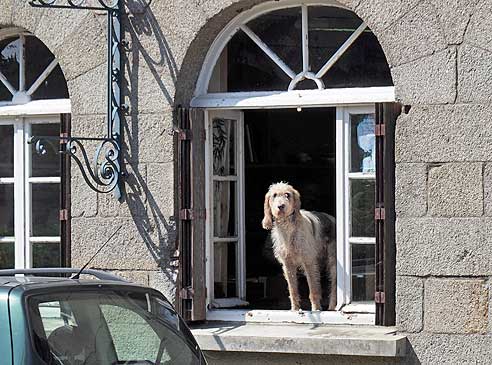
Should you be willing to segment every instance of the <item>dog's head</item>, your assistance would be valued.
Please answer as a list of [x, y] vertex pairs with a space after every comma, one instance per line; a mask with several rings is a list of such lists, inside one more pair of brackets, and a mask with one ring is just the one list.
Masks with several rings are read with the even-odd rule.
[[301, 205], [299, 192], [290, 185], [283, 182], [271, 184], [265, 196], [264, 207], [264, 217], [262, 223], [263, 228], [269, 230], [273, 227], [273, 219], [280, 219], [291, 216], [300, 210]]

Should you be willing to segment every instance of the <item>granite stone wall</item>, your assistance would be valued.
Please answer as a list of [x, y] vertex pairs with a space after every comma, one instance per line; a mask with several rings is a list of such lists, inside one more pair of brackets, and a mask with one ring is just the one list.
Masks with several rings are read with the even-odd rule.
[[[409, 364], [482, 363], [492, 355], [490, 312], [490, 278], [492, 274], [492, 103], [492, 0], [338, 0], [363, 19], [379, 38], [391, 69], [398, 101], [410, 106], [409, 112], [400, 116], [397, 122], [396, 150], [397, 270], [397, 326], [409, 339], [409, 353], [404, 362]], [[97, 267], [112, 270], [135, 281], [154, 286], [173, 298], [176, 272], [168, 263], [175, 241], [175, 146], [170, 132], [174, 121], [173, 106], [190, 102], [205, 54], [220, 30], [238, 13], [257, 4], [261, 0], [154, 0], [148, 9], [140, 1], [128, 0], [124, 24], [128, 48], [125, 52], [125, 102], [131, 107], [124, 119], [125, 199], [121, 204], [109, 196], [95, 194], [86, 186], [77, 170], [72, 171], [72, 264], [79, 267], [120, 224], [124, 227], [92, 264]], [[0, 0], [0, 25], [21, 27], [33, 33], [49, 47], [59, 60], [67, 80], [72, 104], [73, 135], [104, 135], [106, 95], [106, 20], [103, 13], [88, 11], [66, 11], [34, 9], [22, 0]], [[234, 363], [322, 364], [321, 358], [272, 355], [267, 358], [248, 353], [235, 355]], [[210, 363], [230, 363], [231, 354], [211, 353]], [[383, 359], [357, 359], [356, 363], [386, 363]], [[323, 363], [346, 363], [340, 358], [325, 358]]]

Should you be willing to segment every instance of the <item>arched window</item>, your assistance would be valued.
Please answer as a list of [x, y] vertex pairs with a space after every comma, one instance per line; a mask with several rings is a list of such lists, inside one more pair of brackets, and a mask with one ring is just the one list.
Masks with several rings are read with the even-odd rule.
[[[205, 151], [203, 156], [192, 155], [192, 167], [198, 169], [200, 158], [204, 161], [205, 181], [194, 186], [195, 191], [204, 190], [206, 213], [205, 231], [206, 291], [205, 313], [208, 319], [237, 320], [242, 314], [244, 320], [309, 322], [374, 323], [375, 299], [380, 303], [382, 286], [376, 283], [376, 242], [382, 238], [381, 213], [376, 217], [375, 212], [385, 206], [380, 176], [383, 170], [382, 151], [384, 132], [383, 119], [389, 115], [381, 103], [394, 102], [394, 89], [389, 67], [382, 49], [375, 35], [358, 16], [332, 0], [321, 6], [318, 1], [307, 1], [300, 4], [288, 0], [261, 4], [241, 14], [223, 29], [207, 53], [191, 105], [204, 111]], [[336, 218], [336, 253], [331, 252], [337, 264], [336, 283], [322, 274], [323, 312], [311, 318], [290, 311], [289, 294], [282, 269], [273, 256], [271, 241], [262, 226], [264, 196], [270, 184], [286, 180], [299, 190], [303, 209], [327, 213]], [[308, 283], [300, 278], [301, 308], [310, 310]], [[193, 136], [199, 135], [200, 121], [192, 121]], [[202, 251], [194, 246], [194, 255]], [[199, 310], [191, 310], [197, 319]], [[198, 299], [200, 291], [193, 288]], [[336, 295], [336, 309], [332, 304]]]
[[32, 145], [26, 144], [31, 135], [57, 136], [68, 131], [68, 125], [61, 121], [60, 114], [70, 112], [67, 84], [57, 60], [45, 45], [33, 35], [18, 29], [0, 29], [0, 144], [2, 148], [0, 155], [0, 268], [20, 268], [62, 266], [66, 264], [65, 240], [66, 214], [59, 214], [65, 202], [65, 172], [68, 173], [68, 162], [52, 150], [48, 150], [46, 156], [38, 156]]

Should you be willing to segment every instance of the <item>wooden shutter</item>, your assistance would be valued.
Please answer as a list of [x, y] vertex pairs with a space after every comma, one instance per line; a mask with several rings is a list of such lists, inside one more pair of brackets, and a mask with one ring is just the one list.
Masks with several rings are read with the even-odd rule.
[[184, 319], [188, 321], [199, 321], [205, 319], [205, 305], [206, 297], [205, 276], [205, 220], [206, 216], [205, 207], [205, 131], [203, 110], [178, 107], [177, 111], [178, 127], [175, 133], [178, 143], [178, 225], [177, 256], [179, 257], [178, 288], [177, 307]]
[[391, 326], [395, 324], [395, 275], [396, 258], [395, 235], [395, 160], [394, 145], [396, 120], [401, 110], [401, 105], [397, 103], [377, 103], [375, 128], [376, 140], [376, 188], [375, 201], [376, 248], [375, 252], [376, 260], [376, 291], [375, 295], [376, 309], [376, 325]]
[[[67, 154], [60, 153], [60, 173], [61, 177], [60, 198], [60, 214], [61, 258], [61, 266], [71, 267], [71, 211], [70, 207], [71, 199], [71, 165], [70, 158]], [[62, 138], [60, 146], [60, 150], [64, 150], [65, 146], [62, 139], [70, 136], [71, 124], [71, 114], [61, 114], [60, 121], [60, 138]]]

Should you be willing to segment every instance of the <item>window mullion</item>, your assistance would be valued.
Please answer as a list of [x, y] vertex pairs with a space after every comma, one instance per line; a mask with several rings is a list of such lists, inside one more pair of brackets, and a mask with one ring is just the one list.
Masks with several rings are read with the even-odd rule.
[[[32, 268], [32, 246], [30, 242], [31, 232], [31, 223], [32, 219], [31, 214], [31, 206], [32, 202], [31, 185], [29, 179], [31, 172], [31, 167], [32, 163], [30, 150], [32, 146], [24, 142], [24, 182], [25, 210], [24, 214], [25, 218], [24, 225], [25, 225], [24, 229], [25, 235], [24, 243], [25, 247], [25, 268]], [[31, 124], [24, 120], [24, 141], [28, 140], [31, 134]]]
[[304, 3], [301, 7], [302, 11], [302, 50], [303, 68], [303, 72], [308, 72], [310, 68], [309, 59], [309, 43], [308, 20], [308, 8]]
[[21, 34], [19, 37], [20, 41], [19, 54], [19, 92], [24, 92], [25, 90], [25, 69], [26, 71], [25, 64], [25, 43], [26, 39], [25, 35]]
[[25, 268], [25, 239], [24, 220], [25, 216], [24, 193], [25, 189], [24, 180], [24, 136], [23, 123], [21, 119], [17, 119], [14, 123], [14, 224], [15, 246], [15, 268], [20, 269]]

